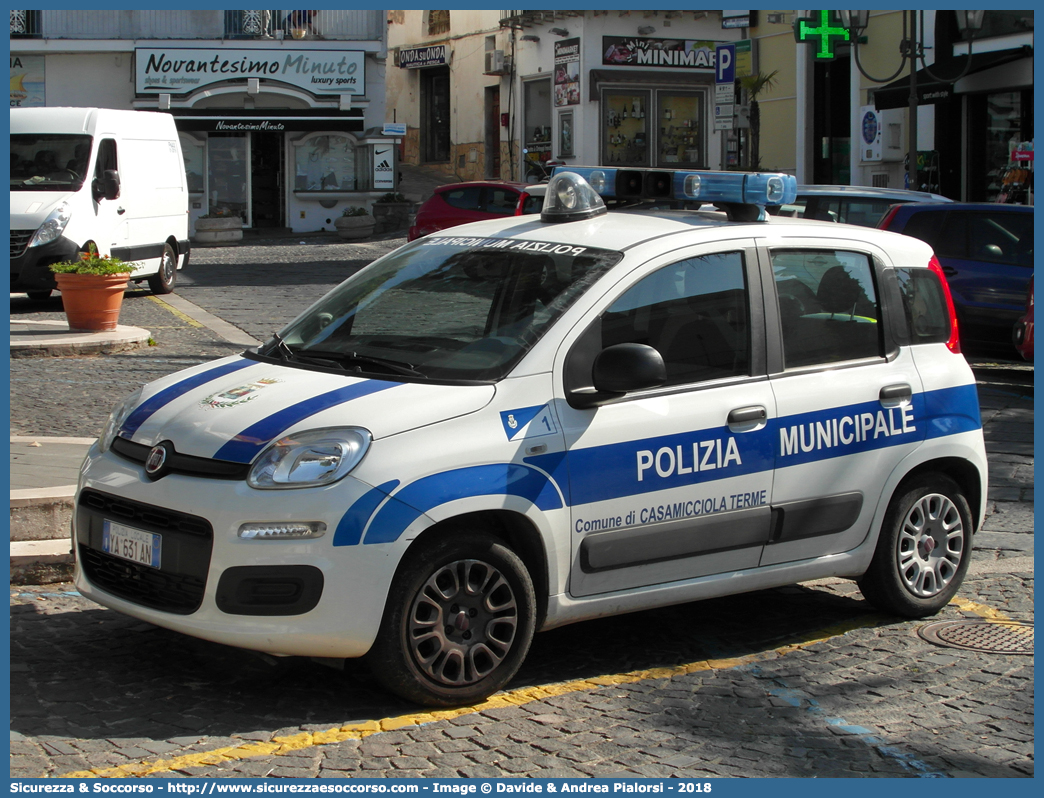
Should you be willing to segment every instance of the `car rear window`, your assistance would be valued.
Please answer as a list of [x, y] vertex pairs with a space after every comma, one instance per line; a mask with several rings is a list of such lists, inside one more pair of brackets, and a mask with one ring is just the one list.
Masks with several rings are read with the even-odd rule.
[[895, 270], [905, 313], [910, 343], [914, 344], [947, 342], [950, 334], [949, 316], [943, 287], [937, 274], [927, 269], [900, 268]]

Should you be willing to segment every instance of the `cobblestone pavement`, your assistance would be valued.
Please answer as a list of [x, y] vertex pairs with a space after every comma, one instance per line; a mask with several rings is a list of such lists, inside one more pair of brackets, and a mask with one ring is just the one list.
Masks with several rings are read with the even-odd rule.
[[[120, 766], [157, 777], [532, 776], [736, 776], [825, 777], [858, 776], [1029, 777], [1033, 772], [1033, 661], [1031, 656], [987, 654], [935, 646], [915, 634], [922, 622], [900, 621], [871, 613], [851, 583], [832, 581], [704, 602], [576, 625], [538, 635], [532, 653], [505, 698], [440, 719], [378, 692], [362, 665], [350, 661], [342, 673], [304, 659], [271, 660], [247, 652], [184, 637], [99, 608], [62, 585], [12, 589], [12, 777], [73, 774], [128, 775]], [[973, 575], [939, 619], [988, 616], [1032, 620], [1032, 576], [1026, 572]]]
[[[917, 636], [922, 623], [873, 615], [851, 582], [827, 581], [584, 623], [538, 635], [528, 660], [508, 691], [479, 706], [449, 713], [425, 713], [378, 690], [362, 663], [347, 662], [342, 672], [305, 659], [274, 659], [168, 632], [92, 604], [66, 584], [11, 588], [11, 776], [18, 778], [97, 771], [99, 775], [332, 777], [361, 776], [945, 776], [1029, 777], [1033, 775], [1033, 658], [939, 647]], [[1033, 526], [1032, 369], [976, 364], [991, 466], [989, 514], [958, 602], [930, 621], [982, 617], [1033, 622]], [[142, 293], [128, 296], [120, 322], [151, 329], [157, 346], [117, 355], [11, 361], [11, 434], [95, 436], [115, 400], [138, 385], [187, 366], [239, 351], [209, 331], [171, 313]], [[196, 251], [177, 293], [261, 340], [357, 268], [401, 242], [342, 243], [311, 239]], [[63, 319], [58, 300], [40, 304], [12, 297], [12, 316]]]

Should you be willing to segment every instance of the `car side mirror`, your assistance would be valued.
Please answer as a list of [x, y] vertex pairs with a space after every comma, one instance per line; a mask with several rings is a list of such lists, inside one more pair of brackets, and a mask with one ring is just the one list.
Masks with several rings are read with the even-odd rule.
[[592, 365], [592, 388], [573, 391], [569, 396], [570, 405], [580, 408], [600, 405], [634, 391], [657, 387], [664, 384], [667, 379], [665, 363], [659, 351], [649, 345], [634, 343], [623, 343], [606, 348], [597, 354]]
[[120, 179], [117, 170], [104, 170], [101, 177], [96, 177], [92, 184], [92, 191], [95, 201], [99, 201], [101, 199], [114, 200], [118, 198], [120, 194]]

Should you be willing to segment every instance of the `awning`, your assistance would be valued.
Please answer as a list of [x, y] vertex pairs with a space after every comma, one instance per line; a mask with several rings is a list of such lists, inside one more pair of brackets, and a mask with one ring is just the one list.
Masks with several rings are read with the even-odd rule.
[[232, 133], [239, 132], [333, 131], [358, 133], [364, 130], [363, 109], [350, 109], [344, 112], [322, 109], [237, 109], [201, 108], [197, 109], [170, 109], [169, 113], [174, 117], [177, 129], [185, 131], [226, 132]]
[[[936, 81], [925, 69], [919, 69], [916, 74], [918, 106], [949, 102], [954, 95], [954, 84]], [[908, 75], [883, 86], [873, 92], [873, 103], [878, 111], [908, 107], [910, 94], [910, 77]], [[965, 76], [1006, 63], [1024, 58], [1025, 54], [1022, 49], [971, 54], [972, 65]], [[961, 76], [969, 56], [963, 55], [955, 57], [945, 64], [930, 66], [931, 72], [941, 78]]]

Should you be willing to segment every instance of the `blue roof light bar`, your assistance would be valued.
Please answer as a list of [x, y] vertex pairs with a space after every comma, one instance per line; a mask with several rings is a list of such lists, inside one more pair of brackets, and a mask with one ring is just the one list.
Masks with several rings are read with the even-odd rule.
[[666, 199], [709, 203], [726, 207], [779, 205], [795, 202], [797, 194], [797, 182], [795, 176], [779, 173], [755, 173], [688, 170], [626, 169], [607, 167], [589, 167], [555, 166], [552, 175], [569, 172], [581, 175], [602, 198], [627, 199]]

